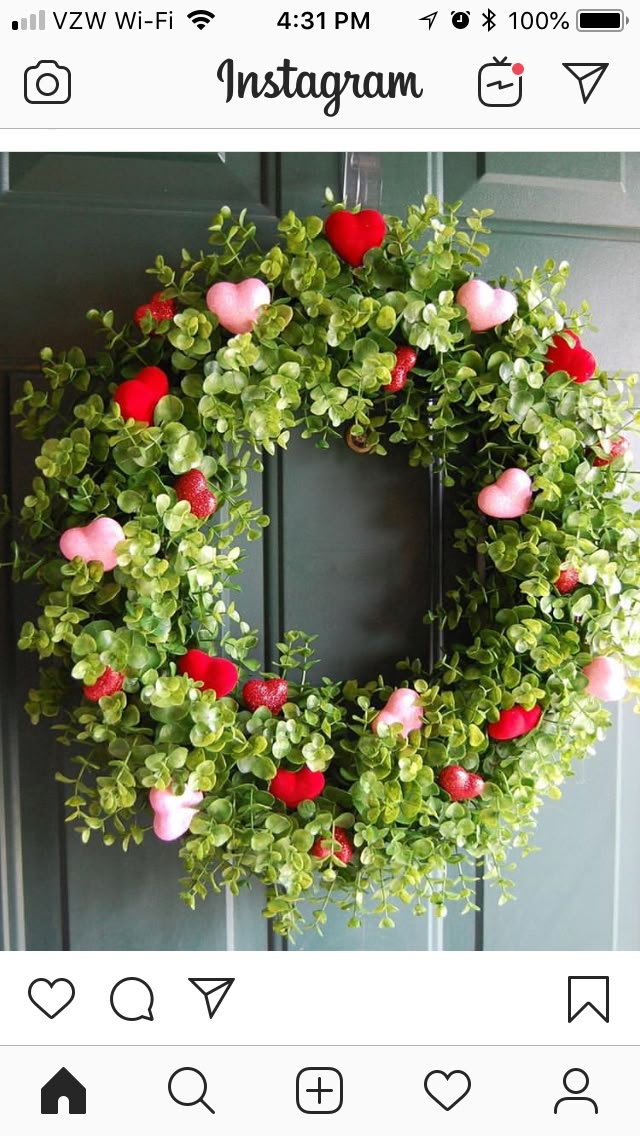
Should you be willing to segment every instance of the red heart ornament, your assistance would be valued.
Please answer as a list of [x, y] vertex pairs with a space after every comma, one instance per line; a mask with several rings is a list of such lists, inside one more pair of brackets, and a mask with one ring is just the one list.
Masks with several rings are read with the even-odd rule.
[[[552, 346], [548, 349], [545, 361], [545, 369], [549, 375], [562, 371], [568, 373], [572, 380], [581, 384], [593, 378], [597, 368], [596, 360], [592, 353], [584, 348], [578, 335], [570, 330], [566, 330], [562, 333], [553, 337]], [[571, 342], [567, 342], [566, 337], [570, 338]]]
[[628, 451], [630, 447], [629, 439], [625, 435], [620, 435], [612, 440], [608, 448], [608, 452], [602, 456], [596, 456], [593, 461], [593, 465], [597, 467], [604, 467], [611, 464], [615, 460], [625, 455]]
[[559, 575], [555, 581], [555, 586], [558, 592], [563, 595], [571, 593], [578, 585], [580, 581], [579, 570], [573, 565], [563, 565], [560, 570]]
[[438, 783], [450, 796], [453, 800], [458, 802], [475, 798], [481, 795], [485, 787], [485, 782], [482, 777], [465, 769], [458, 765], [452, 765], [443, 769], [439, 774]]
[[325, 223], [325, 233], [329, 242], [337, 254], [353, 267], [360, 267], [367, 251], [381, 246], [387, 231], [386, 223], [382, 214], [375, 210], [367, 209], [355, 214], [345, 210], [337, 210], [330, 214]]
[[394, 393], [402, 389], [405, 385], [409, 374], [417, 362], [417, 353], [413, 348], [406, 346], [400, 346], [395, 350], [396, 364], [391, 372], [391, 381], [382, 388], [389, 393]]
[[313, 800], [322, 793], [325, 785], [325, 778], [323, 772], [314, 772], [305, 766], [297, 772], [279, 769], [269, 785], [269, 792], [289, 808], [294, 809], [305, 800]]
[[122, 688], [125, 676], [123, 673], [115, 671], [107, 665], [105, 670], [95, 683], [83, 686], [83, 692], [86, 698], [97, 703], [101, 697], [111, 695], [118, 692]]
[[210, 656], [200, 649], [190, 649], [178, 660], [178, 669], [181, 674], [186, 675], [197, 681], [202, 681], [204, 690], [213, 690], [218, 698], [222, 698], [232, 691], [238, 680], [238, 669], [233, 663], [225, 658]]
[[217, 509], [217, 499], [215, 495], [210, 489], [206, 479], [200, 470], [193, 469], [182, 475], [176, 481], [174, 487], [178, 500], [185, 500], [189, 502], [191, 511], [195, 516], [204, 519], [212, 515]]
[[345, 865], [349, 863], [353, 856], [353, 847], [345, 830], [337, 825], [333, 831], [333, 838], [341, 846], [337, 849], [333, 848], [331, 838], [318, 838], [313, 845], [311, 849], [311, 855], [322, 860], [333, 857]]
[[521, 706], [517, 705], [510, 709], [501, 711], [499, 720], [488, 724], [487, 731], [490, 737], [495, 740], [502, 741], [511, 740], [527, 734], [537, 726], [542, 716], [542, 709], [537, 703], [530, 711]]
[[288, 683], [282, 677], [269, 680], [252, 679], [243, 686], [242, 696], [246, 706], [253, 711], [261, 707], [266, 707], [275, 715], [280, 711], [288, 699]]
[[140, 327], [143, 319], [148, 314], [158, 323], [168, 320], [172, 320], [176, 312], [176, 303], [174, 299], [163, 299], [161, 290], [154, 293], [149, 301], [139, 306], [136, 310], [134, 316], [135, 323]]
[[159, 367], [149, 366], [140, 371], [136, 377], [119, 384], [114, 394], [114, 401], [119, 405], [124, 421], [132, 418], [147, 425], [152, 423], [155, 408], [160, 399], [169, 393], [169, 382], [167, 376]]

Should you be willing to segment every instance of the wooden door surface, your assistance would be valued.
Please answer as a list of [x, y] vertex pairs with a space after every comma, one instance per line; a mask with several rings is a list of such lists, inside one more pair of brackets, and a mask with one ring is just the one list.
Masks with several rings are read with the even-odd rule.
[[[0, 489], [18, 503], [30, 485], [35, 448], [17, 436], [8, 413], [25, 375], [35, 371], [40, 346], [91, 345], [83, 313], [90, 307], [111, 307], [123, 319], [150, 291], [144, 270], [159, 250], [170, 258], [205, 245], [210, 216], [222, 204], [248, 209], [264, 239], [273, 235], [279, 214], [290, 207], [306, 214], [320, 209], [325, 184], [349, 198], [393, 213], [430, 191], [494, 209], [492, 275], [554, 256], [575, 263], [571, 299], [591, 298], [602, 332], [596, 348], [609, 367], [632, 369], [640, 357], [640, 335], [636, 329], [640, 181], [637, 158], [623, 155], [243, 154], [22, 154], [5, 156], [0, 207], [2, 335], [0, 339]], [[325, 452], [295, 440], [252, 484], [252, 497], [267, 509], [273, 521], [259, 546], [253, 546], [243, 579], [242, 613], [263, 630], [263, 654], [268, 663], [284, 627], [317, 633], [322, 673], [345, 677], [374, 675], [405, 654], [427, 654], [430, 645], [420, 617], [439, 588], [448, 517], [440, 517], [438, 488], [430, 474], [408, 469], [404, 453], [364, 464], [344, 446]], [[0, 875], [5, 949], [283, 949], [262, 918], [260, 887], [238, 897], [212, 897], [193, 914], [178, 901], [180, 865], [175, 848], [151, 841], [125, 854], [93, 844], [85, 847], [63, 821], [61, 794], [52, 777], [63, 756], [46, 725], [31, 727], [21, 707], [36, 673], [35, 660], [14, 648], [18, 629], [33, 612], [33, 589], [11, 586], [5, 570], [0, 577]], [[357, 932], [347, 930], [345, 916], [335, 911], [322, 938], [310, 933], [288, 949], [438, 949], [619, 948], [640, 946], [640, 913], [635, 882], [640, 775], [634, 755], [637, 721], [625, 708], [597, 758], [585, 765], [567, 788], [562, 806], [549, 804], [540, 821], [541, 852], [517, 868], [518, 902], [501, 909], [489, 890], [477, 918], [452, 913], [442, 922], [401, 912], [394, 932], [379, 932], [374, 922]]]

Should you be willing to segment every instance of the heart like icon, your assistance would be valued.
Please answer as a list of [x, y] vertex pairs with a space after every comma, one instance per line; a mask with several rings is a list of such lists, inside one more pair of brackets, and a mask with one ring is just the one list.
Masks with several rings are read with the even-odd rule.
[[424, 1083], [425, 1092], [441, 1107], [446, 1111], [450, 1111], [466, 1097], [471, 1088], [471, 1080], [468, 1074], [461, 1070], [454, 1070], [448, 1073], [441, 1070], [433, 1070], [427, 1074]]
[[51, 981], [44, 978], [39, 978], [31, 982], [28, 988], [28, 997], [33, 1004], [50, 1019], [54, 1019], [72, 1002], [75, 996], [75, 988], [69, 980], [61, 978]]

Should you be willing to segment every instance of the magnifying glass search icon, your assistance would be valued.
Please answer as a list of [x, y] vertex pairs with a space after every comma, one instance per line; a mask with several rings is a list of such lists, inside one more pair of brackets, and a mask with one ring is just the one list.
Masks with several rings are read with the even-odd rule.
[[215, 1115], [215, 1111], [207, 1102], [205, 1098], [207, 1091], [207, 1080], [200, 1070], [190, 1067], [182, 1067], [174, 1072], [171, 1076], [168, 1083], [168, 1092], [174, 1102], [180, 1105], [190, 1107], [201, 1103], [211, 1114]]

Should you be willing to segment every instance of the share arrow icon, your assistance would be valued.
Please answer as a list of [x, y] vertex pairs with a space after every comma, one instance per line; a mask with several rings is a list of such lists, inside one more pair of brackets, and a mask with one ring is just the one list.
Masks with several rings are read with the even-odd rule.
[[235, 980], [234, 978], [189, 978], [188, 981], [204, 996], [207, 1008], [209, 1018], [212, 1019], [226, 996]]
[[428, 23], [428, 30], [432, 30], [435, 21], [438, 13], [437, 11], [420, 18], [421, 22], [426, 20]]
[[609, 63], [563, 63], [563, 67], [579, 82], [583, 104], [587, 103], [609, 66]]

